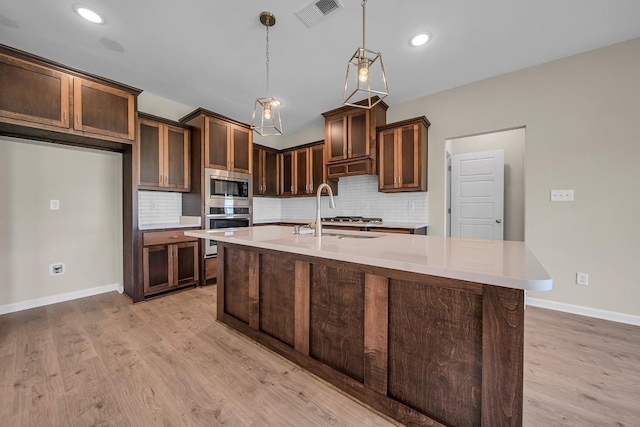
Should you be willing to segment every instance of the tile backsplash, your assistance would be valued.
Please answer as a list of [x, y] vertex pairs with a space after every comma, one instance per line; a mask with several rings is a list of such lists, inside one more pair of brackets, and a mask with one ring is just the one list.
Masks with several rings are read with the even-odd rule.
[[139, 225], [165, 224], [172, 223], [179, 223], [182, 212], [182, 194], [174, 192], [148, 191], [138, 191], [138, 198]]
[[[360, 176], [343, 178], [339, 179], [339, 195], [335, 197], [336, 209], [329, 209], [329, 197], [322, 197], [322, 216], [355, 215], [373, 217], [379, 217], [388, 222], [428, 222], [428, 192], [378, 193], [378, 177], [370, 175]], [[315, 217], [316, 201], [315, 197], [286, 198], [280, 199], [255, 197], [254, 202], [254, 220], [287, 219], [311, 219]]]

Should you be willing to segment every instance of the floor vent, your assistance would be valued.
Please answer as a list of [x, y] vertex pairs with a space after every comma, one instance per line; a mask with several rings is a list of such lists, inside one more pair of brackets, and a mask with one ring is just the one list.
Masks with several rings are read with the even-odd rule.
[[296, 14], [309, 28], [315, 25], [325, 18], [330, 13], [343, 8], [343, 6], [339, 0], [317, 0], [305, 6], [296, 12]]

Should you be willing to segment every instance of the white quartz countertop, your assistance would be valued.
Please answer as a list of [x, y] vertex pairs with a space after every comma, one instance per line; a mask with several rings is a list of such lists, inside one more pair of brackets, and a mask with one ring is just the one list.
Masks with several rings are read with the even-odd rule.
[[[321, 224], [329, 226], [342, 226], [358, 228], [362, 227], [375, 228], [388, 228], [411, 229], [417, 229], [425, 227], [428, 227], [429, 224], [425, 222], [383, 222], [382, 224], [362, 223], [336, 222], [324, 221]], [[281, 223], [294, 224], [308, 224], [316, 219], [279, 219], [253, 220], [254, 225], [263, 224]]]
[[[254, 247], [386, 268], [518, 289], [543, 291], [552, 289], [553, 281], [547, 272], [523, 242], [478, 240], [429, 236], [330, 230], [326, 232], [339, 235], [317, 238], [313, 235], [294, 235], [291, 227], [273, 226], [262, 226], [222, 230], [202, 230], [186, 231], [185, 235]], [[374, 238], [350, 238], [345, 236], [369, 236]]]

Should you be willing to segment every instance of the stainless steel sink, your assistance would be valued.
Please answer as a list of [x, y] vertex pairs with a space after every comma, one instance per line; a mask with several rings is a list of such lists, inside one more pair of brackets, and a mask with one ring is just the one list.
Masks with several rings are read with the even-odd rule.
[[382, 237], [384, 236], [380, 235], [376, 235], [375, 233], [371, 233], [371, 235], [361, 235], [363, 234], [356, 235], [352, 234], [334, 233], [328, 233], [324, 232], [323, 231], [322, 236], [336, 237], [339, 239], [349, 238], [356, 239], [370, 239]]

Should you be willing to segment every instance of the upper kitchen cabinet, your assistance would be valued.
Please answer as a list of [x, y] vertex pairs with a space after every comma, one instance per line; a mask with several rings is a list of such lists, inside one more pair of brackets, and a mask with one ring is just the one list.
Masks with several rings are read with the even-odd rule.
[[253, 146], [253, 186], [254, 196], [276, 196], [278, 193], [278, 155], [277, 151], [270, 148], [254, 145]]
[[378, 174], [379, 192], [427, 191], [428, 128], [431, 123], [423, 116], [378, 127], [379, 159], [379, 170]]
[[0, 54], [0, 86], [2, 94], [0, 98], [0, 115], [3, 117], [36, 124], [43, 124], [63, 128], [69, 128], [70, 102], [70, 76], [61, 72], [2, 54]]
[[203, 164], [205, 168], [209, 168], [233, 171], [243, 173], [252, 173], [252, 161], [253, 147], [252, 132], [249, 125], [234, 120], [204, 109], [200, 108], [179, 120], [189, 125], [196, 129], [193, 143], [198, 138], [197, 142], [203, 146]]
[[124, 91], [91, 81], [79, 78], [74, 78], [74, 129], [93, 134], [129, 140], [135, 140], [135, 105], [133, 95]]
[[[337, 181], [334, 179], [327, 180], [326, 174], [325, 149], [325, 145], [323, 141], [318, 141], [285, 152], [280, 154], [281, 185], [282, 190], [281, 195], [288, 196], [315, 195], [319, 185], [325, 182], [329, 183], [335, 195], [337, 195]], [[328, 193], [323, 191], [323, 195]]]
[[139, 135], [139, 148], [138, 152], [139, 158], [139, 189], [173, 191], [190, 191], [190, 131], [182, 125], [168, 120], [141, 113], [138, 117]]
[[83, 138], [130, 144], [135, 140], [135, 120], [136, 98], [140, 91], [124, 85], [74, 70], [24, 52], [0, 45], [0, 120], [4, 133], [65, 142], [78, 145], [99, 147], [111, 149], [120, 147], [114, 144], [95, 142], [87, 142]]
[[386, 103], [381, 102], [371, 109], [346, 106], [323, 113], [325, 120], [325, 144], [327, 167], [327, 178], [336, 178], [342, 176], [376, 174], [376, 156], [377, 152], [376, 135], [376, 127], [386, 123], [386, 111], [388, 107]]

